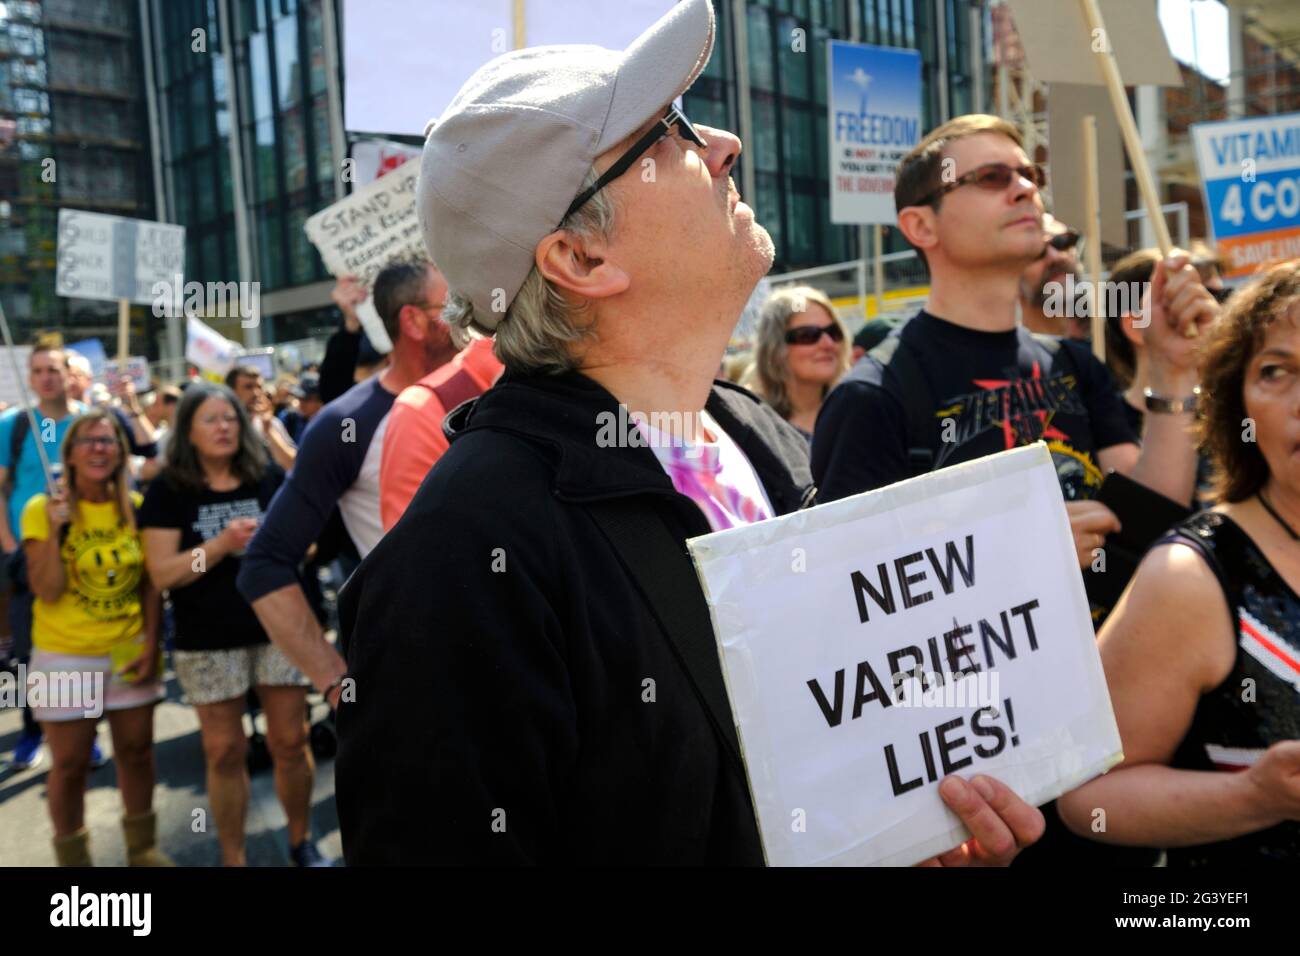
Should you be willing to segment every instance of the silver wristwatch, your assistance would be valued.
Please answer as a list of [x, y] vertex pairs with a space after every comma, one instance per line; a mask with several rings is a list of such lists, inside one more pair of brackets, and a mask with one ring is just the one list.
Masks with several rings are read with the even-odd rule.
[[1159, 414], [1180, 414], [1195, 411], [1202, 390], [1197, 385], [1190, 396], [1180, 399], [1171, 399], [1158, 395], [1149, 387], [1144, 389], [1145, 408], [1147, 412]]

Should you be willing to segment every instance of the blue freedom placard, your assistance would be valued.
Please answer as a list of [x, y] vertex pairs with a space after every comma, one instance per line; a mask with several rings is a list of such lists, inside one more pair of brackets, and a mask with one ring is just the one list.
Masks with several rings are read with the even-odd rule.
[[840, 224], [893, 224], [896, 213], [893, 197], [895, 172], [900, 159], [917, 144], [922, 134], [920, 56], [918, 51], [828, 40], [829, 96], [828, 100], [829, 172], [832, 222]]

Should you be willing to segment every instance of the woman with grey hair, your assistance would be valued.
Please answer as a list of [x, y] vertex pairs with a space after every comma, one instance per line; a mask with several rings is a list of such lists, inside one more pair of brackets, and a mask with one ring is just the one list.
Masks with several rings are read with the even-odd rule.
[[757, 322], [755, 359], [750, 386], [810, 441], [815, 422], [825, 396], [849, 367], [850, 345], [846, 328], [837, 315], [830, 299], [821, 291], [807, 285], [777, 290], [765, 302]]
[[300, 867], [325, 865], [308, 832], [313, 768], [308, 744], [306, 680], [269, 638], [249, 604], [238, 593], [235, 582], [244, 552], [284, 477], [251, 423], [244, 403], [227, 387], [203, 382], [187, 389], [178, 406], [164, 470], [146, 493], [139, 517], [148, 572], [155, 586], [169, 591], [176, 619], [175, 672], [188, 703], [196, 708], [205, 760], [207, 788], [223, 865], [245, 865], [245, 823], [250, 793], [246, 757], [248, 744], [243, 725], [247, 691], [255, 687], [267, 724], [267, 742], [274, 758], [276, 790], [287, 818], [291, 860]]

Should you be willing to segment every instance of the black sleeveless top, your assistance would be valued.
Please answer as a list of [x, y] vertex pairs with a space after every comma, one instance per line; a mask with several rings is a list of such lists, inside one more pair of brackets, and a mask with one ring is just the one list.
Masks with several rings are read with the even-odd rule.
[[[1243, 529], [1223, 514], [1206, 510], [1182, 522], [1160, 542], [1189, 544], [1199, 552], [1218, 578], [1228, 604], [1236, 639], [1234, 667], [1222, 683], [1201, 697], [1187, 734], [1174, 754], [1173, 768], [1202, 771], [1241, 772], [1256, 761], [1270, 745], [1279, 741], [1300, 739], [1300, 598], [1274, 569]], [[1227, 841], [1168, 850], [1169, 866], [1237, 865], [1270, 861], [1294, 863], [1300, 861], [1300, 822], [1290, 821]]]

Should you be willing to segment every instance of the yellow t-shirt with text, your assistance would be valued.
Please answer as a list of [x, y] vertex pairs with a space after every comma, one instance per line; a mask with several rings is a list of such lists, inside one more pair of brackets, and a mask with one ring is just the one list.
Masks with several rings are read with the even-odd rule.
[[[137, 637], [144, 627], [139, 592], [145, 565], [139, 533], [120, 520], [116, 502], [95, 503], [79, 501], [79, 516], [69, 525], [61, 550], [66, 581], [64, 593], [53, 604], [36, 597], [33, 607], [32, 643], [38, 649], [65, 654], [91, 656], [108, 655], [114, 646]], [[22, 540], [45, 541], [50, 536], [45, 494], [36, 494], [26, 503], [21, 516]], [[132, 502], [138, 509], [143, 497], [132, 491]]]

